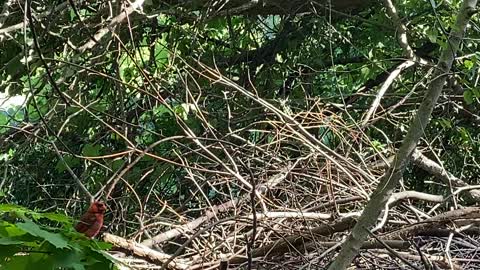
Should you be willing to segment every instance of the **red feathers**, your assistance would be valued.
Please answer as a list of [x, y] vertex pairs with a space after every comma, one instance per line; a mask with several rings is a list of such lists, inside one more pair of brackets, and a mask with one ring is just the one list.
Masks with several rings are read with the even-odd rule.
[[86, 213], [81, 216], [79, 223], [74, 227], [77, 231], [86, 235], [87, 237], [92, 238], [96, 236], [99, 232], [103, 225], [104, 214], [106, 210], [106, 206], [103, 202], [95, 201], [90, 206]]

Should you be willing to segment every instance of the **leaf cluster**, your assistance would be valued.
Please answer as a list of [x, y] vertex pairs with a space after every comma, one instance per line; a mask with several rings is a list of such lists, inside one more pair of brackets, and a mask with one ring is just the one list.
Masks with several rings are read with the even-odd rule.
[[73, 269], [77, 270], [100, 269], [114, 269], [114, 259], [106, 251], [112, 246], [106, 243], [88, 239], [74, 230], [70, 218], [62, 214], [54, 213], [43, 213], [30, 210], [19, 206], [7, 204], [0, 204], [0, 215], [2, 218], [0, 222], [0, 268], [5, 269], [19, 270], [24, 269]]

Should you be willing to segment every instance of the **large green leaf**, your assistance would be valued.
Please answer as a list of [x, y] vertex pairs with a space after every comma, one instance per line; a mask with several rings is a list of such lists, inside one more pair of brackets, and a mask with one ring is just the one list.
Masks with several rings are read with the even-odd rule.
[[17, 239], [6, 237], [8, 238], [0, 238], [0, 245], [15, 245], [22, 244], [25, 242]]
[[27, 220], [23, 223], [18, 223], [17, 226], [26, 232], [32, 235], [37, 236], [44, 239], [53, 245], [58, 248], [64, 248], [68, 247], [68, 241], [60, 234], [51, 233], [51, 232], [44, 230], [34, 223], [29, 220]]

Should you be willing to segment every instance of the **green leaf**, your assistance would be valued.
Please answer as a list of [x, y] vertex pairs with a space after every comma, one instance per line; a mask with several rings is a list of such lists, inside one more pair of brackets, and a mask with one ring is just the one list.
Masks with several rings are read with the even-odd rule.
[[44, 239], [53, 245], [58, 248], [64, 248], [68, 247], [68, 240], [64, 239], [62, 235], [49, 232], [41, 228], [36, 224], [30, 221], [31, 220], [27, 220], [23, 223], [18, 223], [17, 226], [26, 232], [30, 234]]
[[8, 204], [0, 204], [0, 213], [3, 212], [25, 212], [30, 211], [26, 208], [18, 205]]
[[465, 90], [463, 94], [464, 98], [464, 99], [468, 105], [471, 105], [472, 104], [474, 100], [474, 96], [472, 92], [469, 90]]
[[472, 93], [476, 98], [480, 98], [480, 89], [478, 88], [472, 88], [470, 89]]
[[466, 128], [462, 127], [458, 128], [458, 130], [459, 132], [463, 143], [469, 143], [471, 140], [471, 136], [469, 132]]
[[82, 261], [85, 257], [85, 255], [82, 251], [82, 253], [70, 250], [58, 250], [51, 256], [52, 260], [55, 267], [70, 268], [81, 270], [85, 269], [85, 268]]
[[167, 43], [166, 39], [167, 35], [162, 35], [162, 38], [155, 43], [155, 57], [156, 63], [160, 66], [166, 66], [168, 63], [169, 52], [167, 48], [168, 41]]
[[25, 231], [24, 231], [20, 229], [15, 225], [5, 221], [4, 221], [0, 223], [0, 235], [4, 237], [14, 237], [18, 236], [25, 235]]
[[185, 108], [181, 106], [178, 106], [174, 107], [174, 110], [176, 114], [180, 116], [183, 120], [186, 120], [188, 117], [188, 112], [186, 112]]
[[114, 262], [119, 261], [114, 257], [106, 252], [101, 250], [97, 250], [93, 249], [92, 251], [94, 252], [88, 254], [92, 255], [88, 257], [90, 258], [89, 262], [91, 266], [89, 269], [114, 269], [114, 264], [111, 262]]
[[125, 162], [121, 159], [117, 159], [113, 161], [110, 164], [110, 168], [114, 171], [115, 171], [121, 168], [124, 163]]
[[71, 218], [62, 214], [56, 213], [42, 213], [41, 216], [48, 219], [52, 221], [54, 221], [62, 223], [71, 223]]
[[369, 78], [370, 74], [371, 74], [371, 70], [370, 67], [366, 66], [365, 66], [361, 68], [361, 73], [363, 78], [365, 79]]
[[5, 125], [7, 124], [9, 119], [8, 118], [6, 114], [4, 112], [0, 111], [0, 125]]
[[97, 241], [96, 243], [95, 241], [96, 247], [96, 249], [101, 250], [108, 250], [112, 248], [112, 244], [105, 242], [101, 241]]
[[22, 244], [25, 242], [17, 239], [16, 239], [8, 237], [6, 238], [0, 238], [0, 245], [13, 245]]
[[449, 119], [441, 118], [439, 120], [438, 118], [438, 122], [442, 127], [443, 128], [448, 129], [452, 128], [452, 123]]
[[77, 166], [80, 165], [80, 161], [78, 158], [71, 156], [65, 156], [63, 160], [59, 160], [57, 163], [56, 167], [55, 167], [58, 172], [60, 173], [65, 171], [67, 167], [66, 168], [65, 162], [72, 168]]
[[470, 70], [474, 67], [474, 63], [470, 60], [466, 59], [468, 60], [465, 60], [463, 64], [464, 64], [465, 67], [469, 70]]
[[99, 145], [85, 144], [82, 150], [82, 154], [85, 156], [94, 157], [99, 155], [101, 148], [101, 146]]
[[437, 42], [438, 34], [438, 32], [436, 28], [429, 28], [426, 32], [428, 38], [430, 42], [435, 43]]

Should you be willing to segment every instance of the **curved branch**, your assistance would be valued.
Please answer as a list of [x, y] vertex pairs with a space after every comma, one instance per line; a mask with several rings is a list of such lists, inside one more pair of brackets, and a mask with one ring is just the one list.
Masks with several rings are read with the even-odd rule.
[[[439, 164], [425, 156], [420, 151], [416, 150], [412, 155], [412, 159], [413, 163], [441, 180], [446, 184], [457, 188], [460, 187], [468, 187], [469, 185], [462, 180], [447, 171]], [[466, 192], [470, 198], [472, 200], [476, 202], [480, 202], [480, 190], [468, 190]]]

